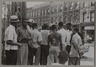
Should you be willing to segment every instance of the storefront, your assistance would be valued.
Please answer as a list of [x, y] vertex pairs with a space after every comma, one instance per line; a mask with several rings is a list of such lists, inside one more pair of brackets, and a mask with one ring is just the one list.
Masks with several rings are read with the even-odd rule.
[[95, 31], [95, 28], [93, 27], [95, 27], [93, 22], [91, 23], [92, 22], [88, 23], [82, 23], [81, 26], [82, 33], [84, 36], [84, 40], [85, 42], [89, 42], [90, 43], [94, 41], [94, 37], [95, 33], [94, 35]]

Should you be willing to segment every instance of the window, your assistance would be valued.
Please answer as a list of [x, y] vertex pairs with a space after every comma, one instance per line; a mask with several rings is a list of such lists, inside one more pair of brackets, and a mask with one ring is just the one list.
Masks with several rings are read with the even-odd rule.
[[45, 8], [43, 11], [43, 15], [45, 15]]
[[76, 9], [79, 9], [80, 5], [80, 3], [78, 1], [77, 4]]
[[62, 12], [63, 8], [62, 4], [61, 6], [60, 4], [60, 12]]
[[52, 6], [51, 10], [52, 14], [54, 12], [54, 8]]
[[51, 18], [51, 23], [53, 23], [53, 18]]
[[94, 22], [94, 12], [90, 13], [90, 21], [93, 22]]
[[73, 19], [74, 20], [72, 15], [71, 14], [70, 19], [71, 23], [73, 23]]
[[87, 2], [85, 2], [85, 6], [83, 7], [88, 7], [89, 5], [89, 3]]
[[85, 22], [89, 22], [89, 18], [88, 13], [86, 13], [83, 15], [84, 17], [83, 21]]
[[39, 9], [38, 14], [40, 17], [40, 11]]
[[57, 5], [56, 10], [58, 13], [59, 11], [59, 9]]
[[34, 11], [33, 13], [33, 18], [34, 16]]
[[42, 11], [42, 17], [43, 15], [43, 9]]
[[50, 12], [48, 7], [47, 12], [48, 15]]
[[58, 6], [54, 7], [54, 12], [57, 12], [57, 7]]
[[85, 21], [85, 17], [86, 13], [83, 13], [83, 23]]
[[45, 15], [46, 17], [46, 13], [47, 13], [45, 8]]
[[94, 2], [91, 2], [91, 6], [94, 6]]

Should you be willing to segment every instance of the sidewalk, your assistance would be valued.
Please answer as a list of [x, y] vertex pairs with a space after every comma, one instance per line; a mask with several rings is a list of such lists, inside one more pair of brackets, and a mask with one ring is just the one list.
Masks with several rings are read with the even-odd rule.
[[84, 54], [80, 62], [81, 62], [81, 65], [94, 65], [94, 43], [89, 44], [89, 43], [84, 44], [88, 46], [89, 46], [89, 51]]
[[94, 42], [90, 43], [86, 43], [83, 45], [94, 47]]

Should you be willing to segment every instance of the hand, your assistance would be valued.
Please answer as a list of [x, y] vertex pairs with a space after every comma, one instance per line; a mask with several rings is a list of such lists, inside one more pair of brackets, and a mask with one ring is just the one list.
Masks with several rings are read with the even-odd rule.
[[22, 45], [23, 44], [17, 43], [20, 48]]

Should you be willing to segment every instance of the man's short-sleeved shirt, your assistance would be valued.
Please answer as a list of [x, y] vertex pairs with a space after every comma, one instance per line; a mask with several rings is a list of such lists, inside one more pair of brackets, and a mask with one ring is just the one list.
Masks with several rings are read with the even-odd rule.
[[[17, 30], [18, 38], [18, 42], [22, 42], [23, 41], [22, 38], [30, 38], [31, 36], [30, 31], [29, 33], [28, 29], [24, 29], [23, 27], [19, 27]], [[27, 42], [28, 41], [24, 42], [27, 43]]]
[[5, 50], [18, 50], [18, 46], [16, 45], [12, 45], [6, 44], [6, 41], [9, 40], [14, 41], [12, 42], [17, 42], [17, 34], [14, 26], [10, 25], [9, 25], [5, 31], [5, 46]]
[[67, 30], [67, 34], [66, 45], [70, 45], [70, 42], [72, 31]]
[[43, 45], [47, 45], [48, 40], [49, 30], [41, 30], [41, 34], [43, 39], [42, 42]]
[[42, 41], [42, 36], [40, 32], [36, 29], [34, 29], [31, 31], [32, 41], [33, 41], [32, 44], [34, 48], [37, 48], [41, 46], [37, 43], [41, 41]]
[[[82, 44], [82, 40], [80, 36], [79, 37], [78, 33], [77, 33], [73, 35], [72, 40], [72, 44], [73, 44], [77, 46], [79, 49]], [[79, 55], [77, 51], [74, 47], [75, 46], [71, 45], [72, 46], [71, 49], [70, 56], [73, 57], [79, 57]]]
[[55, 32], [56, 33], [51, 33], [48, 37], [48, 41], [50, 42], [51, 46], [59, 46], [60, 45], [61, 35], [59, 33]]
[[62, 43], [62, 44], [66, 45], [67, 31], [66, 30], [62, 28], [63, 29], [61, 29], [57, 31], [60, 35], [61, 33]]

